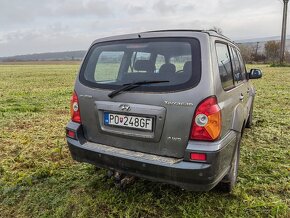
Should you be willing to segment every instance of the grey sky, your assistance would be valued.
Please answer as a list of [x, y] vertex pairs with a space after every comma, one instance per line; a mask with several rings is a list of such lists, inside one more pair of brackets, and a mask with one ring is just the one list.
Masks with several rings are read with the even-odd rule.
[[241, 39], [272, 36], [280, 35], [281, 30], [282, 8], [281, 0], [133, 0], [14, 0], [0, 0], [0, 56], [6, 56], [22, 54], [57, 51], [80, 50], [87, 49], [91, 42], [96, 38], [118, 34], [160, 29], [170, 29], [174, 28], [183, 29], [206, 29], [216, 26], [221, 28], [225, 34], [233, 39]]

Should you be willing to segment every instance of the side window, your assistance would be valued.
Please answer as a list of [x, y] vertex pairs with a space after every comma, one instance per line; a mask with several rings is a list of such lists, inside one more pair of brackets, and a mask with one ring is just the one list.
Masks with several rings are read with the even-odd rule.
[[135, 55], [135, 61], [140, 60], [149, 60], [151, 55], [150, 53], [142, 52], [136, 52]]
[[95, 69], [94, 79], [98, 82], [100, 81], [104, 82], [107, 81], [109, 82], [116, 81], [119, 71], [121, 63], [123, 58], [124, 52], [122, 51], [115, 52], [111, 51], [104, 51], [99, 55], [98, 60]]
[[242, 81], [243, 81], [242, 71], [241, 68], [240, 61], [238, 57], [237, 53], [235, 49], [231, 47], [231, 54], [233, 67], [234, 79], [237, 84], [241, 82]]
[[192, 61], [192, 56], [190, 55], [184, 55], [182, 56], [171, 57], [170, 59], [170, 63], [174, 64], [176, 67], [176, 72], [178, 72], [179, 70], [179, 72], [183, 70], [185, 63]]
[[223, 88], [226, 89], [232, 88], [234, 85], [232, 70], [231, 61], [228, 45], [221, 43], [216, 43], [216, 48], [217, 56], [219, 71], [220, 76]]
[[133, 52], [131, 60], [131, 72], [144, 72], [147, 70], [144, 70], [150, 66], [143, 66], [145, 65], [149, 65], [150, 63], [152, 64], [151, 68], [153, 65], [154, 64], [150, 62], [151, 54], [152, 53], [143, 52], [139, 52]]
[[243, 81], [244, 80], [246, 80], [246, 68], [240, 52], [237, 50], [238, 57], [240, 62], [242, 76]]
[[156, 69], [160, 69], [160, 68], [164, 63], [165, 65], [165, 57], [162, 55], [158, 54], [156, 58], [156, 64], [155, 62], [156, 68]]

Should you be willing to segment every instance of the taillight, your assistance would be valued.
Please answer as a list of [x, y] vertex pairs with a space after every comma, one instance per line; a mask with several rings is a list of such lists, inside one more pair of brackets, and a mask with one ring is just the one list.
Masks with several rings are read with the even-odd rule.
[[217, 103], [217, 99], [214, 95], [203, 100], [198, 106], [195, 112], [192, 123], [190, 138], [192, 140], [214, 141], [215, 140], [219, 138], [221, 131], [221, 112], [219, 107]]
[[81, 119], [79, 106], [78, 97], [76, 93], [77, 92], [73, 92], [73, 94], [71, 98], [70, 110], [71, 114], [71, 120], [74, 122], [81, 123]]

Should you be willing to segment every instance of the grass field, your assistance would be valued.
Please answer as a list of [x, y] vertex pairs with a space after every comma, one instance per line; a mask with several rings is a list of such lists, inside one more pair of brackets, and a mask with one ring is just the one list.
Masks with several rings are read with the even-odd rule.
[[0, 65], [0, 217], [155, 217], [290, 217], [290, 77], [290, 68], [271, 68], [265, 65], [259, 66], [264, 72], [263, 79], [254, 81], [257, 91], [254, 113], [254, 125], [251, 130], [247, 129], [242, 142], [240, 169], [238, 183], [232, 194], [224, 194], [214, 190], [207, 193], [186, 192], [172, 186], [139, 180], [124, 192], [114, 187], [113, 182], [105, 180], [105, 171], [101, 170], [96, 172], [92, 165], [76, 163], [71, 159], [65, 142], [64, 129], [69, 117], [69, 101], [72, 91], [78, 65], [71, 64], [27, 65]]

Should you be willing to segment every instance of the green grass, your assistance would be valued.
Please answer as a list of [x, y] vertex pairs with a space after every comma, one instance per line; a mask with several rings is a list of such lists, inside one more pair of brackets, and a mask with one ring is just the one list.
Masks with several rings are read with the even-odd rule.
[[65, 142], [64, 129], [69, 117], [69, 102], [78, 66], [66, 64], [60, 65], [0, 65], [0, 217], [155, 217], [290, 217], [290, 193], [290, 98], [290, 68], [271, 68], [265, 65], [256, 67], [262, 68], [264, 74], [263, 79], [253, 81], [257, 90], [254, 112], [254, 127], [250, 130], [246, 130], [242, 143], [239, 181], [232, 194], [224, 194], [214, 190], [207, 193], [187, 192], [173, 186], [160, 184], [143, 180], [139, 180], [125, 191], [121, 191], [115, 188], [112, 181], [105, 181], [105, 170], [95, 171], [92, 165], [76, 163], [71, 159]]

